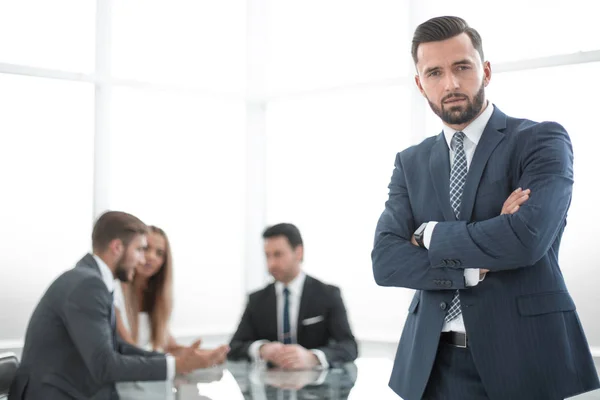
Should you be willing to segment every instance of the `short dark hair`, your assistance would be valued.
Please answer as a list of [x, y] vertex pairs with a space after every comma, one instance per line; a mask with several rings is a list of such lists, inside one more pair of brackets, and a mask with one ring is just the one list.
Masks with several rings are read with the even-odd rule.
[[417, 53], [419, 45], [423, 43], [441, 41], [452, 38], [465, 32], [470, 38], [474, 48], [478, 51], [482, 61], [484, 61], [484, 56], [481, 36], [475, 29], [470, 27], [465, 20], [459, 17], [451, 16], [434, 17], [421, 24], [416, 29], [412, 41], [412, 54], [413, 60], [416, 66], [418, 60]]
[[296, 226], [290, 223], [281, 223], [268, 227], [263, 233], [263, 238], [266, 239], [279, 236], [285, 236], [293, 249], [296, 249], [299, 245], [303, 245], [303, 241], [299, 230]]
[[142, 235], [148, 233], [148, 227], [138, 218], [128, 213], [117, 211], [107, 211], [98, 218], [94, 226], [92, 234], [92, 246], [94, 251], [105, 251], [112, 240], [119, 239], [123, 242], [124, 246], [128, 246], [131, 241], [137, 235]]

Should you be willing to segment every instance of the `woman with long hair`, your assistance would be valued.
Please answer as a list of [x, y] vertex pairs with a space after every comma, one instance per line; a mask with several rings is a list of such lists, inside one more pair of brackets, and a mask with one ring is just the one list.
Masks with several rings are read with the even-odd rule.
[[122, 283], [115, 288], [114, 299], [117, 321], [117, 331], [122, 338], [129, 343], [148, 350], [160, 351], [174, 354], [182, 348], [175, 341], [169, 331], [168, 325], [172, 310], [172, 256], [168, 237], [162, 229], [151, 225], [147, 237], [147, 247], [145, 251], [145, 264], [137, 267], [133, 279], [128, 283]]

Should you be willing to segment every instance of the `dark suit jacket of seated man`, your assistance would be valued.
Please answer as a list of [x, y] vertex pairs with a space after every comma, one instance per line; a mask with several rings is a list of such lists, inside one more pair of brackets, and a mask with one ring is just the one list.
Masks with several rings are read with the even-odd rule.
[[[272, 226], [264, 231], [265, 251], [269, 272], [277, 281], [251, 294], [239, 326], [230, 343], [231, 350], [227, 358], [233, 360], [247, 360], [256, 361], [263, 359], [285, 369], [300, 369], [316, 367], [329, 367], [355, 360], [357, 356], [357, 345], [349, 324], [346, 311], [339, 288], [322, 282], [303, 273], [300, 267], [303, 257], [303, 245], [299, 230], [294, 225], [285, 223]], [[290, 353], [294, 353], [294, 344], [296, 349], [296, 355], [285, 355], [285, 348], [289, 348]], [[285, 287], [289, 292], [286, 296]], [[288, 308], [286, 312], [286, 297]]]
[[[119, 398], [113, 383], [124, 381], [149, 381], [170, 379], [178, 372], [188, 372], [192, 369], [210, 365], [218, 359], [205, 360], [208, 365], [202, 365], [199, 350], [193, 349], [175, 357], [155, 352], [147, 352], [125, 343], [116, 333], [111, 291], [115, 277], [125, 281], [130, 278], [134, 267], [144, 260], [143, 252], [146, 241], [145, 234], [146, 226], [132, 215], [119, 212], [107, 212], [98, 219], [92, 235], [95, 253], [108, 242], [108, 249], [102, 252], [102, 257], [96, 254], [88, 254], [80, 260], [74, 268], [65, 272], [52, 283], [33, 312], [27, 329], [21, 363], [10, 389], [9, 400], [41, 399], [48, 400], [76, 399], [115, 400]], [[114, 250], [113, 264], [106, 254]], [[222, 351], [222, 362], [226, 355]]]

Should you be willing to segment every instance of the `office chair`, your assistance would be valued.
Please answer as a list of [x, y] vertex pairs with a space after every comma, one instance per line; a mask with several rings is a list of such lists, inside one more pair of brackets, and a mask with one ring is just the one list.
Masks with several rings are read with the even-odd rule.
[[15, 354], [11, 353], [2, 353], [0, 356], [0, 400], [4, 400], [7, 398], [9, 389], [18, 368], [19, 362]]

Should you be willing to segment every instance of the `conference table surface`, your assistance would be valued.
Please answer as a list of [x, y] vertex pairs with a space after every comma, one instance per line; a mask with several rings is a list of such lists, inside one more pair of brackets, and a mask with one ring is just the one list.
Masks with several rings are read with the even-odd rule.
[[[245, 362], [228, 362], [222, 366], [196, 371], [192, 374], [176, 377], [174, 381], [164, 382], [138, 382], [122, 383], [117, 385], [121, 400], [298, 400], [335, 400], [339, 399], [360, 400], [401, 400], [388, 386], [393, 363], [389, 358], [362, 357], [353, 362], [325, 370], [295, 371], [285, 371], [269, 368], [262, 364], [253, 364]], [[600, 389], [570, 398], [572, 400], [600, 400]]]
[[319, 399], [317, 400], [358, 399], [398, 400], [400, 398], [387, 386], [393, 364], [391, 360], [386, 358], [359, 358], [353, 363], [344, 364], [326, 370], [286, 371], [267, 367], [264, 363], [258, 364], [243, 362], [228, 362], [222, 366], [196, 371], [192, 374], [176, 377], [173, 382], [138, 382], [122, 383], [117, 385], [121, 400], [191, 400], [195, 399], [210, 400], [297, 400]]

